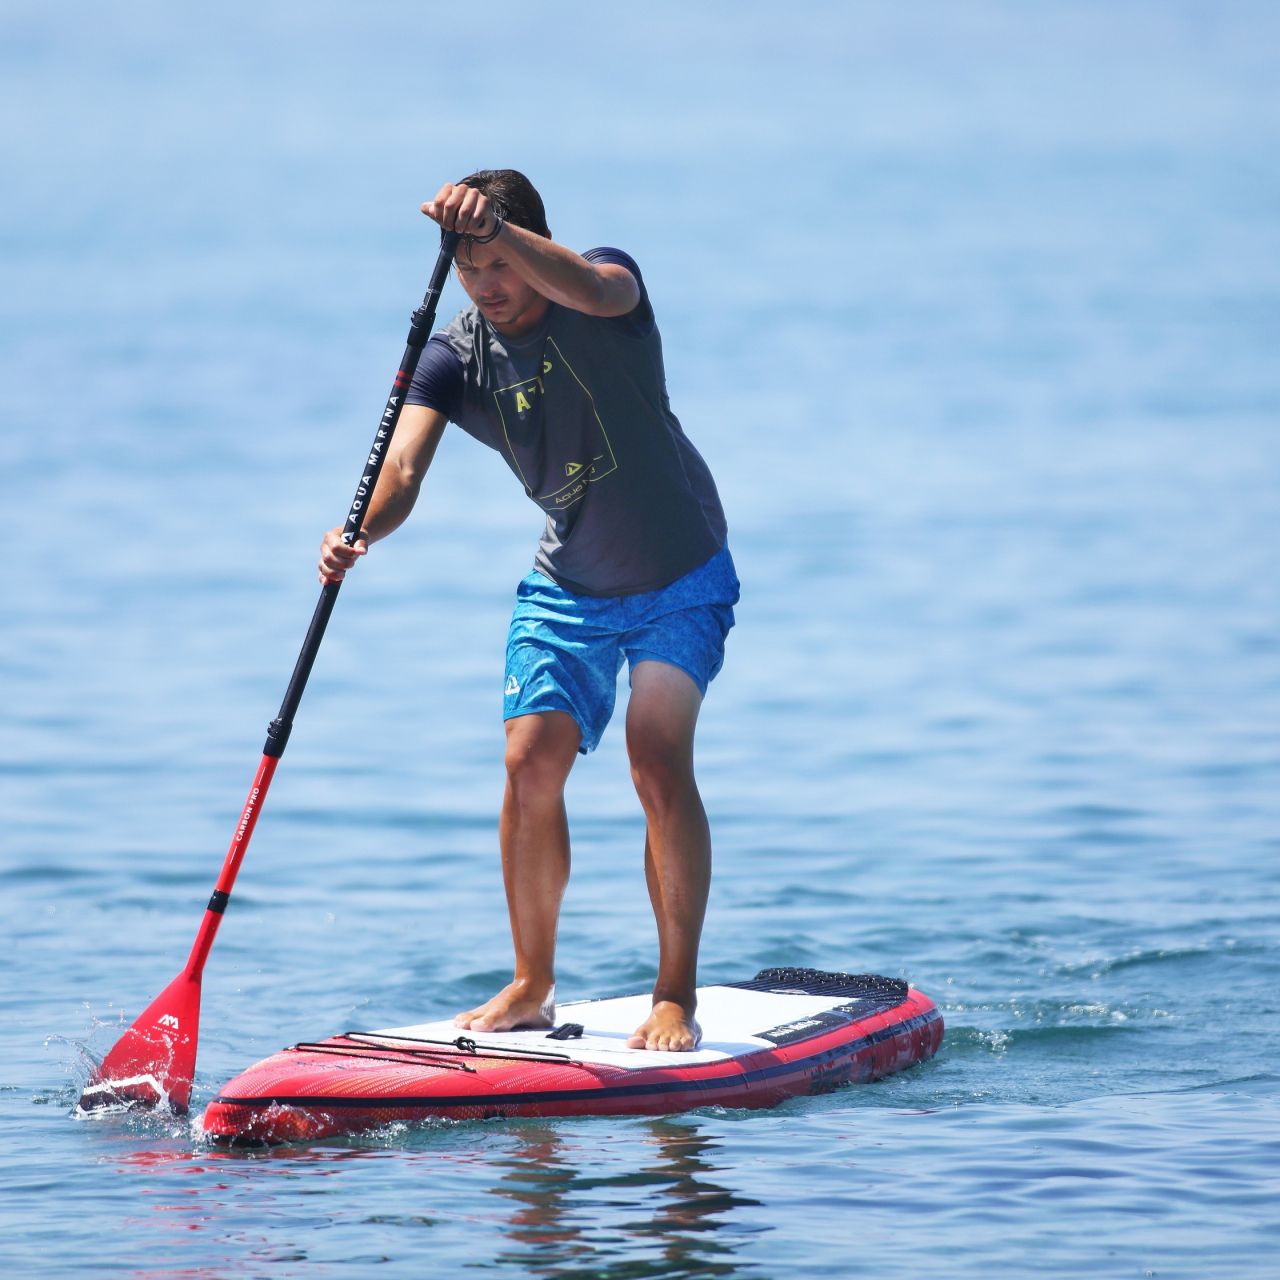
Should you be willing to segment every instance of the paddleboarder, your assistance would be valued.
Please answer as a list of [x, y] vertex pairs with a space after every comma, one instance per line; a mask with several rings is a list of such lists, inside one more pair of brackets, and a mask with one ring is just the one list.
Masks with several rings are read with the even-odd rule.
[[513, 981], [486, 1003], [458, 1015], [457, 1026], [484, 1032], [553, 1025], [555, 935], [571, 859], [563, 790], [577, 755], [594, 750], [613, 712], [617, 677], [625, 660], [631, 685], [624, 726], [632, 777], [646, 820], [645, 873], [659, 938], [659, 962], [651, 1012], [628, 1042], [635, 1048], [687, 1051], [699, 1043], [695, 996], [698, 949], [710, 882], [712, 844], [693, 769], [693, 738], [705, 690], [721, 666], [739, 586], [726, 541], [726, 521], [711, 474], [669, 406], [659, 331], [639, 267], [625, 252], [607, 247], [578, 254], [552, 240], [541, 198], [527, 178], [513, 170], [484, 170], [444, 186], [421, 210], [444, 229], [463, 236], [454, 266], [471, 304], [425, 346], [359, 538], [348, 548], [340, 525], [323, 538], [319, 567], [322, 582], [340, 582], [372, 543], [392, 533], [409, 515], [448, 421], [497, 451], [547, 518], [532, 570], [519, 584], [507, 645], [504, 693], [506, 783], [498, 830], [515, 957]]

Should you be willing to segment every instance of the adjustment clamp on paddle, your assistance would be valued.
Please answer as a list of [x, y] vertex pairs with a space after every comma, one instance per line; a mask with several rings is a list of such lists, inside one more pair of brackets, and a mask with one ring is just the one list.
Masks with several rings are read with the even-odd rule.
[[[430, 336], [439, 297], [443, 289], [461, 236], [456, 232], [442, 230], [440, 252], [421, 305], [412, 313], [410, 330], [405, 345], [414, 352], [420, 352]], [[416, 359], [407, 366], [407, 378], [411, 378], [416, 364]]]
[[431, 328], [434, 322], [434, 305], [429, 307], [425, 305], [417, 308], [411, 315], [411, 325], [405, 345], [419, 351], [429, 339]]
[[287, 745], [293, 726], [281, 718], [276, 718], [271, 721], [268, 727], [266, 742], [263, 749], [263, 755], [279, 759], [283, 754]]

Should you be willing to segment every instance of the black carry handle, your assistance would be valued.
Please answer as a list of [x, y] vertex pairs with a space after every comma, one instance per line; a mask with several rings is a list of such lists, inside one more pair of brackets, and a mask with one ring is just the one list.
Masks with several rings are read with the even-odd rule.
[[[369, 501], [372, 497], [411, 382], [423, 348], [430, 336], [439, 298], [445, 284], [460, 238], [457, 232], [446, 231], [442, 234], [441, 247], [421, 306], [413, 313], [404, 353], [369, 452], [367, 460], [344, 526], [343, 542], [350, 547], [358, 538]], [[277, 717], [269, 724], [264, 754], [276, 758], [282, 756], [293, 728], [293, 721], [321, 643], [341, 585], [339, 580], [324, 585]]]

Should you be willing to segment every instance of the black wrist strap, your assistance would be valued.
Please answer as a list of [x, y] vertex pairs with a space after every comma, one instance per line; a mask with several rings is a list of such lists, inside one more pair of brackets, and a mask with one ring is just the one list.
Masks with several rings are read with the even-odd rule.
[[487, 244], [496, 238], [505, 224], [505, 220], [500, 214], [495, 214], [495, 225], [493, 230], [485, 236], [469, 235], [466, 238], [475, 244]]

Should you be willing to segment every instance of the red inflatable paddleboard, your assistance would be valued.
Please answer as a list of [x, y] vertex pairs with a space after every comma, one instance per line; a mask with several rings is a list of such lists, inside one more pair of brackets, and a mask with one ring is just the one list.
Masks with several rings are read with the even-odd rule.
[[759, 1107], [889, 1075], [933, 1056], [943, 1039], [943, 1018], [931, 999], [897, 979], [802, 969], [770, 969], [750, 981], [699, 988], [698, 1018], [704, 1033], [699, 1049], [684, 1054], [627, 1049], [626, 1040], [649, 1013], [649, 995], [560, 1005], [557, 1028], [500, 1033], [462, 1032], [449, 1020], [372, 1032], [350, 1032], [283, 1050], [231, 1080], [208, 1106], [201, 1122], [206, 1136], [226, 1143], [271, 1143], [305, 1141], [439, 1116], [457, 1119], [668, 1113], [706, 1106]]

